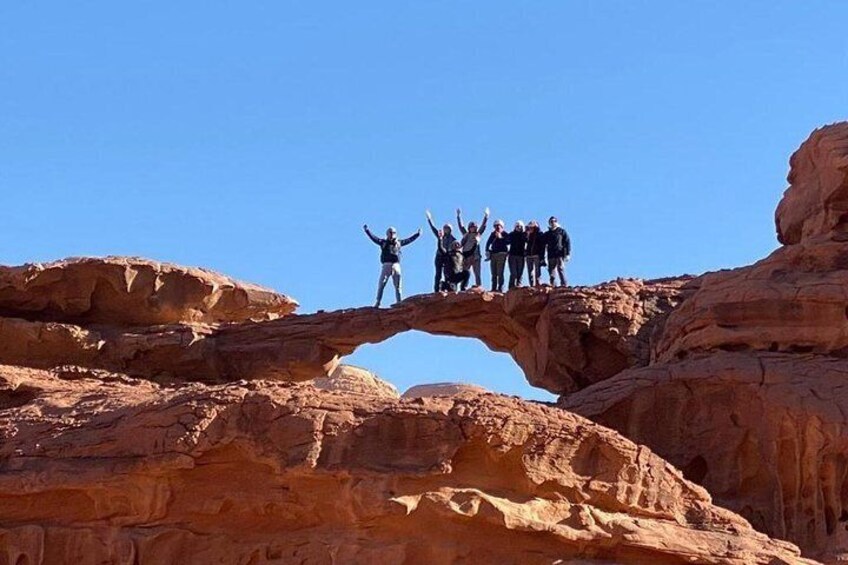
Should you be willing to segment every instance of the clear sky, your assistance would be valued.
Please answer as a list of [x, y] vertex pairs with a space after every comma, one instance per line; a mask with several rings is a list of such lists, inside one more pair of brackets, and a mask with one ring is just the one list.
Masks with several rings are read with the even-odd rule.
[[[848, 99], [848, 2], [708, 1], [393, 2], [45, 1], [8, 0], [0, 3], [0, 263], [13, 264], [79, 255], [137, 255], [214, 269], [295, 295], [305, 312], [371, 304], [379, 266], [377, 249], [360, 231], [364, 222], [381, 231], [391, 223], [404, 235], [425, 226], [423, 210], [430, 207], [439, 222], [449, 220], [458, 205], [472, 218], [486, 207], [508, 222], [559, 215], [574, 243], [571, 281], [589, 285], [620, 276], [652, 277], [705, 271], [749, 263], [775, 248], [773, 210], [785, 186], [788, 156], [814, 127], [845, 118]], [[402, 389], [418, 382], [453, 380], [475, 382], [501, 392], [545, 398], [527, 385], [511, 360], [473, 341], [409, 334], [359, 350], [350, 361], [373, 369]], [[430, 290], [434, 240], [428, 232], [406, 252], [403, 265], [407, 295]]]

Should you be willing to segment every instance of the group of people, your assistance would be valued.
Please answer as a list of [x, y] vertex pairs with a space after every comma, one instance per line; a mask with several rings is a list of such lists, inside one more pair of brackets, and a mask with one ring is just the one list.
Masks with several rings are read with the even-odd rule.
[[[460, 238], [455, 236], [451, 225], [446, 223], [440, 229], [435, 225], [430, 211], [426, 212], [427, 221], [437, 241], [435, 260], [434, 292], [466, 290], [473, 273], [475, 286], [482, 286], [482, 263], [484, 259], [491, 264], [491, 291], [503, 292], [507, 264], [509, 271], [508, 289], [522, 286], [526, 266], [529, 286], [542, 285], [542, 267], [547, 266], [551, 286], [556, 286], [557, 278], [561, 286], [566, 286], [565, 265], [570, 259], [571, 245], [568, 234], [555, 217], [549, 218], [547, 230], [543, 231], [537, 221], [531, 221], [526, 225], [521, 221], [516, 221], [512, 231], [506, 232], [503, 220], [495, 220], [493, 231], [482, 245], [489, 218], [488, 207], [480, 224], [469, 222], [467, 226], [463, 223], [461, 210], [457, 209], [457, 223]], [[416, 240], [421, 234], [420, 229], [408, 238], [398, 239], [396, 228], [389, 227], [384, 238], [376, 237], [365, 224], [364, 229], [369, 238], [381, 248], [381, 270], [378, 286], [376, 306], [380, 307], [384, 289], [389, 279], [393, 280], [397, 302], [402, 299], [402, 274], [400, 266], [401, 249]]]

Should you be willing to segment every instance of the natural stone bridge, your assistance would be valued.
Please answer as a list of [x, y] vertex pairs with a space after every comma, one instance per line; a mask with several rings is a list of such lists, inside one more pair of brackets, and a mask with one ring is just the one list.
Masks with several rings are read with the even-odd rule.
[[[510, 353], [532, 384], [558, 394], [576, 390], [632, 367], [646, 365], [650, 356], [650, 338], [658, 322], [684, 298], [686, 278], [651, 281], [624, 279], [592, 287], [520, 289], [504, 294], [470, 292], [451, 295], [435, 294], [412, 297], [389, 309], [363, 308], [290, 316], [296, 304], [291, 298], [207, 272], [137, 259], [111, 258], [103, 260], [89, 259], [3, 269], [0, 277], [0, 362], [46, 368], [69, 364], [100, 368], [158, 380], [190, 380], [218, 382], [246, 379], [306, 380], [330, 373], [343, 357], [365, 343], [378, 343], [407, 330], [479, 339], [492, 350]], [[146, 312], [144, 320], [131, 317], [129, 312]]]

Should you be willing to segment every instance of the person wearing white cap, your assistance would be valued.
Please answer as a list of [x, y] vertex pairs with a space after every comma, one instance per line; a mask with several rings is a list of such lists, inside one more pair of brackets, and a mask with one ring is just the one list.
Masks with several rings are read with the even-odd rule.
[[527, 238], [526, 249], [526, 262], [528, 274], [528, 282], [531, 287], [541, 285], [541, 268], [544, 264], [545, 250], [546, 246], [545, 241], [545, 235], [541, 230], [537, 221], [533, 220], [528, 223], [526, 231]]
[[508, 237], [509, 241], [509, 250], [508, 265], [510, 274], [508, 288], [510, 289], [522, 286], [522, 281], [525, 263], [527, 236], [523, 222], [519, 220], [515, 222], [513, 231], [509, 233]]
[[366, 234], [371, 240], [381, 248], [381, 271], [379, 280], [375, 307], [380, 307], [384, 290], [389, 278], [392, 278], [395, 289], [396, 302], [400, 302], [402, 298], [401, 271], [400, 263], [401, 255], [401, 248], [415, 241], [422, 234], [420, 229], [410, 237], [398, 240], [396, 228], [390, 226], [386, 231], [386, 239], [378, 238], [371, 232], [366, 223], [363, 227]]
[[492, 282], [492, 292], [503, 292], [504, 278], [504, 271], [509, 249], [509, 239], [508, 234], [504, 232], [504, 223], [501, 219], [494, 222], [494, 231], [489, 237], [486, 244], [486, 259], [490, 261]]

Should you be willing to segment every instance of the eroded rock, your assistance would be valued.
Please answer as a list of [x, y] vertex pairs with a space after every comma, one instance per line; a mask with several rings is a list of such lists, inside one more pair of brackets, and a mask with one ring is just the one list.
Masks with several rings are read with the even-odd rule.
[[848, 122], [843, 122], [816, 129], [790, 158], [789, 186], [776, 211], [776, 222], [778, 238], [781, 243], [789, 245], [823, 237], [844, 236], [848, 227]]
[[807, 555], [833, 563], [848, 558], [848, 368], [848, 360], [822, 356], [778, 353], [718, 353], [698, 359], [632, 370], [562, 399], [561, 406], [616, 430], [636, 442], [648, 446], [684, 471], [686, 477], [706, 487], [718, 504], [740, 513], [761, 532], [797, 543]]
[[38, 263], [14, 267], [0, 267], [0, 316], [75, 324], [106, 324], [114, 326], [138, 326], [181, 323], [212, 323], [277, 318], [291, 313], [299, 306], [294, 299], [257, 285], [241, 282], [205, 269], [190, 268], [138, 258], [109, 257], [105, 258], [76, 258], [43, 264]]
[[313, 387], [273, 382], [236, 383], [218, 386], [191, 384], [172, 389], [120, 376], [67, 370], [57, 375], [37, 370], [0, 367], [0, 390], [25, 392], [0, 410], [0, 548], [19, 563], [66, 563], [71, 552], [88, 562], [147, 563], [271, 562], [424, 563], [474, 562], [545, 563], [585, 559], [619, 563], [802, 563], [796, 548], [757, 533], [740, 517], [712, 505], [708, 494], [654, 454], [607, 429], [566, 412], [494, 395], [471, 394], [407, 401], [317, 390]]

